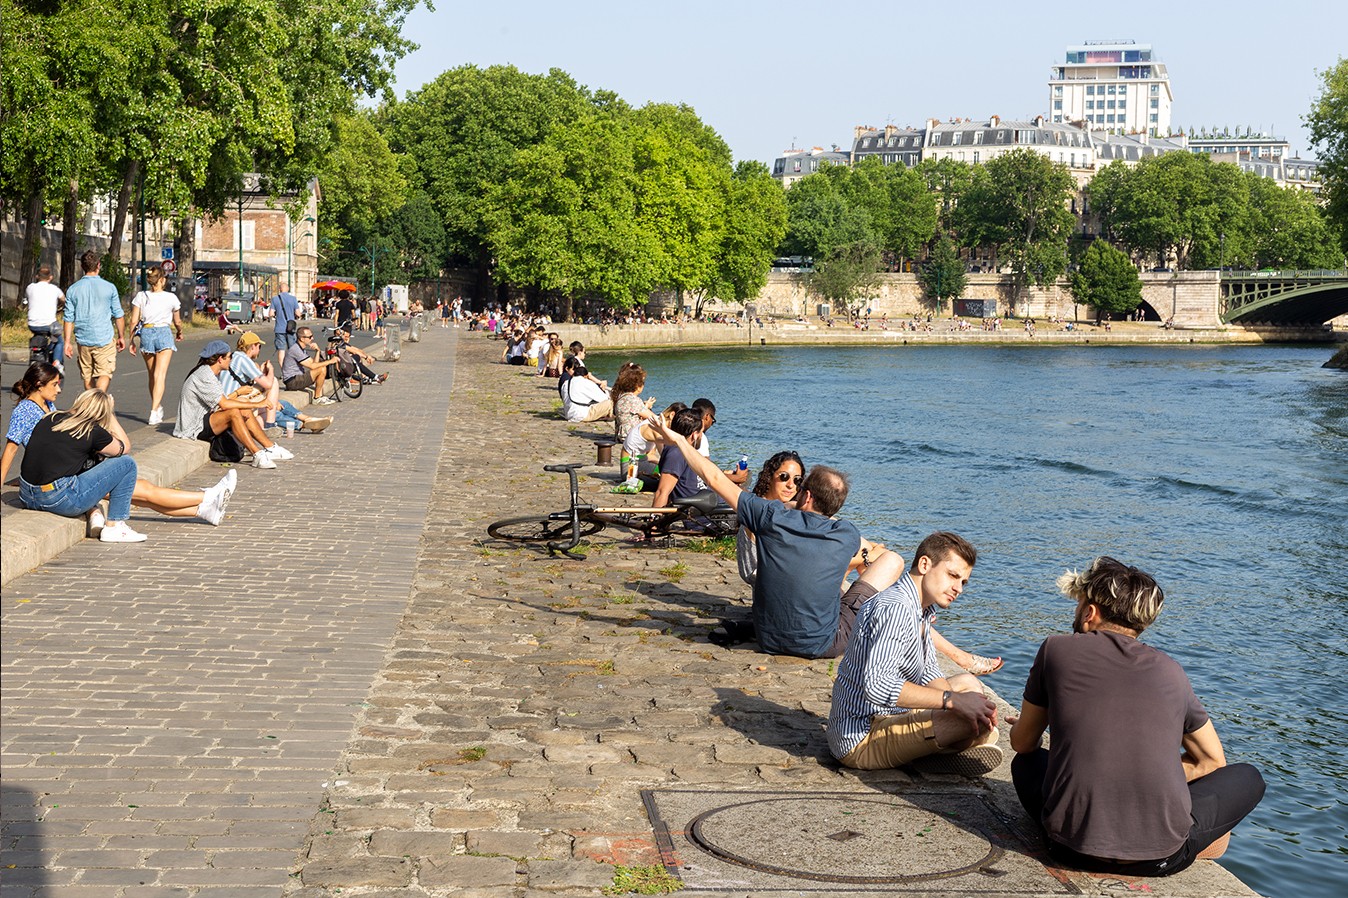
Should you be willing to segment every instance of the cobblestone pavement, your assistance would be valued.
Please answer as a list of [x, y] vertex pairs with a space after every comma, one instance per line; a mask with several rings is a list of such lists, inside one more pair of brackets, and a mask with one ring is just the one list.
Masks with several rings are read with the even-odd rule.
[[[835, 663], [760, 655], [752, 647], [720, 648], [705, 638], [721, 616], [742, 613], [750, 598], [731, 557], [630, 543], [615, 529], [591, 537], [588, 560], [549, 558], [546, 552], [491, 540], [485, 526], [500, 517], [555, 511], [566, 503], [566, 479], [543, 471], [543, 464], [595, 460], [590, 427], [557, 421], [555, 384], [494, 363], [500, 345], [466, 333], [459, 342], [455, 394], [409, 604], [384, 667], [375, 681], [338, 778], [329, 788], [286, 898], [407, 898], [411, 896], [600, 896], [616, 866], [654, 866], [664, 860], [642, 802], [641, 789], [750, 793], [912, 795], [909, 784], [1015, 810], [999, 817], [1011, 827], [1019, 811], [1006, 766], [982, 781], [899, 771], [859, 773], [842, 769], [830, 758], [823, 732]], [[979, 893], [1103, 893], [1136, 885], [1048, 871], [1022, 852], [980, 881]], [[1166, 895], [1249, 894], [1238, 881], [1210, 863], [1203, 874], [1215, 880], [1137, 886]], [[682, 894], [858, 894], [816, 883], [779, 883], [778, 888], [692, 889]], [[642, 501], [607, 494], [616, 465], [582, 478], [582, 492], [599, 505]], [[907, 851], [892, 844], [885, 849], [898, 869], [924, 867], [920, 838]], [[955, 894], [934, 882], [906, 886], [908, 894]], [[765, 815], [759, 818], [766, 833], [780, 823]]]
[[[328, 431], [283, 441], [297, 456], [270, 472], [241, 467], [238, 488], [222, 527], [133, 511], [133, 525], [150, 535], [147, 543], [120, 546], [88, 540], [5, 587], [3, 603], [3, 856], [0, 860], [0, 896], [38, 895], [232, 898], [280, 895], [339, 759], [407, 601], [450, 397], [452, 332], [431, 332], [423, 343], [407, 346], [387, 385], [369, 388], [363, 398], [328, 408], [337, 420]], [[210, 463], [181, 486], [200, 488], [219, 479], [220, 466]]]
[[[841, 769], [829, 758], [823, 732], [834, 665], [708, 644], [707, 630], [749, 599], [731, 558], [628, 542], [612, 529], [591, 538], [589, 559], [580, 562], [490, 540], [485, 525], [502, 517], [555, 510], [565, 505], [566, 481], [541, 465], [595, 459], [590, 431], [556, 420], [556, 384], [492, 362], [501, 346], [476, 334], [430, 331], [429, 348], [405, 354], [394, 379], [426, 385], [387, 410], [360, 399], [328, 434], [361, 434], [334, 459], [300, 467], [281, 491], [289, 511], [274, 512], [248, 473], [233, 520], [218, 531], [188, 530], [170, 542], [171, 523], [152, 528], [158, 573], [145, 582], [134, 561], [92, 544], [23, 579], [5, 597], [5, 864], [20, 865], [2, 897], [28, 895], [45, 862], [52, 895], [331, 898], [523, 898], [599, 896], [618, 866], [656, 865], [664, 858], [642, 803], [642, 789], [888, 795], [919, 785], [1015, 808], [1006, 766], [982, 782], [896, 771], [861, 774]], [[1096, 885], [1077, 875], [1054, 879], [1022, 851], [977, 891], [994, 896], [1018, 876], [1050, 885], [1041, 892], [1101, 894], [1130, 884]], [[1248, 894], [1228, 875], [1215, 890], [1147, 887], [1157, 895]], [[295, 516], [310, 530], [301, 546], [274, 546]], [[684, 894], [858, 894], [813, 888]], [[442, 394], [450, 376], [442, 349], [455, 337], [453, 402]], [[608, 482], [586, 476], [584, 492], [609, 504]], [[56, 596], [39, 591], [59, 571], [75, 581]], [[955, 894], [934, 883], [907, 890], [910, 895]], [[204, 549], [217, 532], [223, 560], [209, 562]], [[328, 493], [340, 493], [353, 513], [335, 510]], [[246, 507], [257, 526], [247, 531], [235, 523]], [[256, 572], [242, 584], [234, 569]]]

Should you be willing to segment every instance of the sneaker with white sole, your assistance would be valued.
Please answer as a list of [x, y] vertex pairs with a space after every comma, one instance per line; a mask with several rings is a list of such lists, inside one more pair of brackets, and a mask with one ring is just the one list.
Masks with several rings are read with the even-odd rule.
[[294, 458], [294, 454], [289, 450], [278, 444], [274, 444], [266, 450], [265, 450], [273, 460], [290, 460]]
[[151, 410], [147, 423], [152, 426], [162, 423], [164, 416], [162, 406]]
[[106, 525], [106, 518], [101, 506], [95, 506], [88, 514], [88, 536], [91, 538], [99, 538], [103, 529]]
[[233, 492], [237, 479], [237, 474], [232, 468], [217, 484], [205, 491], [205, 497], [198, 509], [198, 517], [217, 527], [223, 520], [228, 502]]
[[103, 542], [118, 542], [122, 543], [141, 542], [148, 538], [145, 534], [132, 530], [125, 521], [107, 522], [102, 529], [99, 538]]
[[277, 466], [268, 452], [261, 450], [253, 456], [252, 467], [260, 469], [275, 469]]

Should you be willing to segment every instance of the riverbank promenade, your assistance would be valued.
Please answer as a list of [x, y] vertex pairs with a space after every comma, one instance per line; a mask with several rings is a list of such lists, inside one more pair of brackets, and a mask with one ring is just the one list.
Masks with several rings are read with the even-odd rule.
[[[977, 781], [912, 768], [876, 774], [843, 770], [828, 756], [823, 731], [835, 662], [773, 657], [708, 642], [719, 617], [742, 613], [749, 600], [732, 558], [629, 541], [612, 530], [593, 536], [584, 562], [488, 539], [485, 526], [495, 519], [563, 507], [566, 481], [543, 464], [594, 460], [596, 432], [557, 419], [555, 383], [497, 363], [502, 345], [471, 332], [433, 327], [404, 351], [389, 384], [327, 411], [338, 418], [328, 432], [293, 443], [297, 457], [271, 472], [245, 468], [222, 527], [132, 514], [149, 542], [123, 546], [85, 540], [4, 587], [0, 748], [3, 791], [0, 898], [359, 898], [600, 896], [620, 876], [663, 875], [690, 896], [761, 895], [1115, 895], [1133, 891], [1177, 898], [1254, 894], [1208, 860], [1169, 880], [1126, 881], [1051, 868], [1015, 797], [1007, 765]], [[609, 504], [613, 469], [585, 468], [583, 494]], [[1016, 700], [1025, 671], [994, 674], [990, 685]], [[215, 482], [220, 467], [209, 463], [186, 477], [185, 487]]]

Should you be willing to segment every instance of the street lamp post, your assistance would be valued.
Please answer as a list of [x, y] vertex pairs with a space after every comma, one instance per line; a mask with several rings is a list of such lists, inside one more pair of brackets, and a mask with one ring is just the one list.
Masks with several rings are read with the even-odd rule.
[[376, 275], [375, 262], [380, 249], [378, 245], [373, 243], [368, 248], [364, 246], [360, 247], [359, 251], [363, 253], [368, 253], [370, 256], [371, 278], [371, 296], [375, 296], [375, 279]]
[[[292, 252], [295, 236], [295, 231], [304, 223], [315, 223], [315, 217], [306, 214], [302, 219], [288, 224], [287, 243], [287, 283], [289, 289], [294, 290], [295, 286], [293, 275]], [[312, 231], [308, 231], [300, 237], [302, 238], [314, 236]]]
[[1224, 265], [1225, 255], [1225, 245], [1226, 237], [1223, 231], [1220, 235], [1220, 263], [1219, 272], [1224, 271], [1225, 263]]

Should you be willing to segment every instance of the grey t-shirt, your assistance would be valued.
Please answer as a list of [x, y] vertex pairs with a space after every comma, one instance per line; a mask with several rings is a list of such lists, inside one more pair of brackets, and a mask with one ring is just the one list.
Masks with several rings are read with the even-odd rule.
[[181, 439], [195, 440], [200, 436], [206, 415], [215, 409], [224, 394], [221, 384], [209, 365], [201, 365], [192, 371], [184, 382], [181, 393], [179, 408], [173, 435]]
[[740, 495], [737, 510], [739, 522], [753, 531], [757, 539], [758, 565], [753, 591], [752, 614], [761, 648], [767, 653], [817, 657], [831, 646], [839, 625], [841, 585], [849, 563], [860, 547], [860, 533], [852, 523], [797, 509], [745, 492]]
[[308, 371], [303, 365], [303, 362], [311, 360], [311, 353], [297, 344], [291, 344], [284, 353], [280, 374], [283, 382]]
[[1024, 700], [1046, 709], [1051, 737], [1044, 793], [1043, 825], [1050, 838], [1085, 855], [1123, 860], [1149, 860], [1169, 857], [1185, 842], [1192, 826], [1190, 796], [1179, 756], [1183, 736], [1202, 727], [1209, 719], [1180, 665], [1163, 652], [1120, 633], [1096, 632], [1050, 636], [1040, 647], [1026, 683]]

